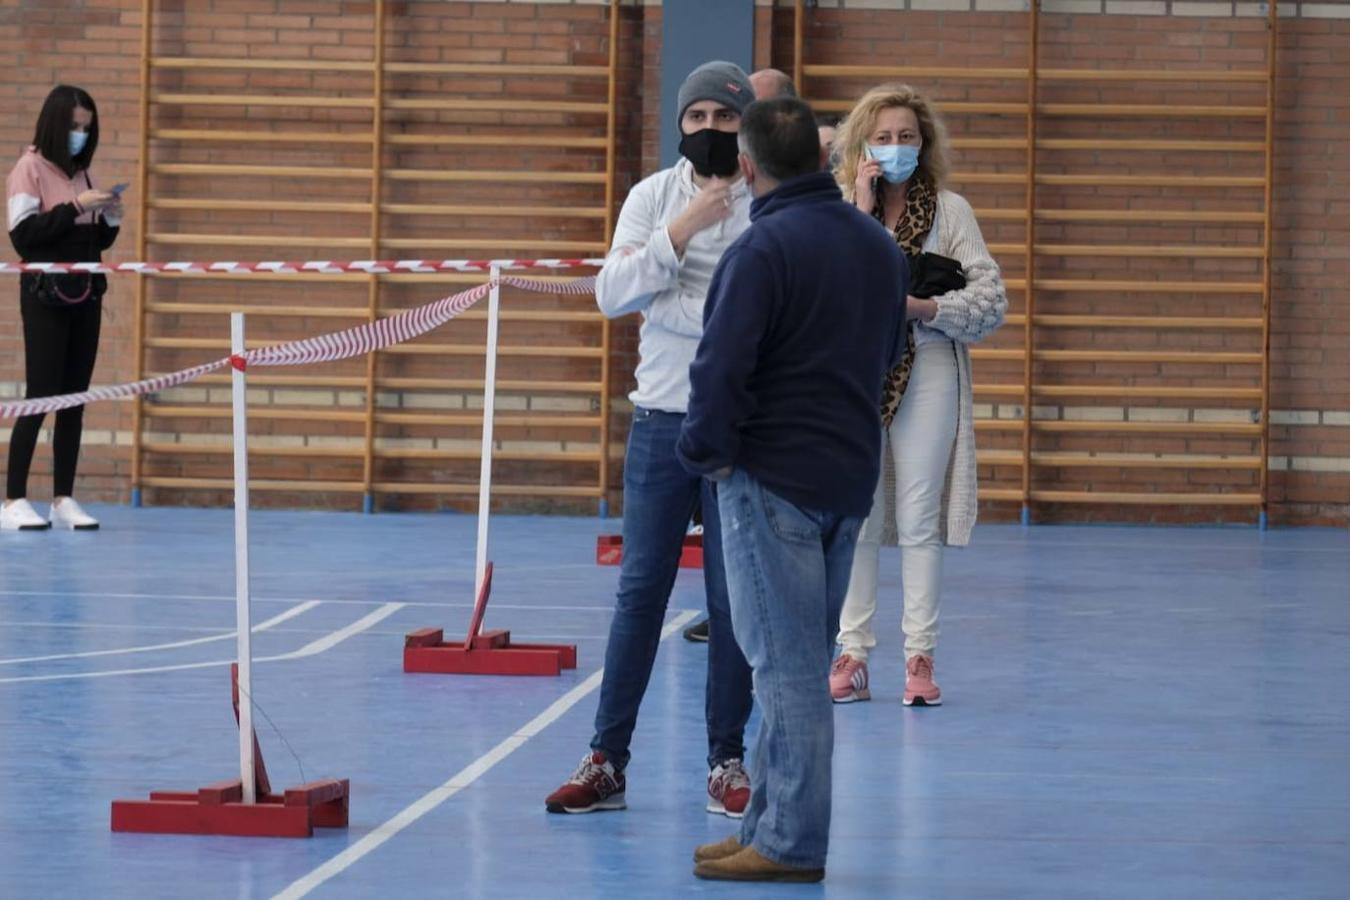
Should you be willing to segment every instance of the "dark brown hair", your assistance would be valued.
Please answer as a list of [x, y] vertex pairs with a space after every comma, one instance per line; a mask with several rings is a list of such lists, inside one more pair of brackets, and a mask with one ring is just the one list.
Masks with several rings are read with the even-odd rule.
[[[92, 97], [81, 88], [67, 85], [58, 85], [48, 94], [38, 118], [33, 143], [40, 154], [70, 176], [81, 170], [88, 169], [97, 147], [99, 134], [99, 122], [97, 110]], [[71, 157], [69, 150], [69, 134], [73, 127], [73, 116], [76, 108], [86, 108], [92, 113], [86, 144], [78, 155]]]

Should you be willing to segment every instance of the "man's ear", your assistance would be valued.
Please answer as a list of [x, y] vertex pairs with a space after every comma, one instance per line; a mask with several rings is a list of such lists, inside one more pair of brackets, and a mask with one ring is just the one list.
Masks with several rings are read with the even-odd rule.
[[738, 163], [741, 174], [746, 183], [747, 187], [751, 186], [755, 180], [756, 172], [754, 163], [747, 154], [741, 152], [738, 156]]

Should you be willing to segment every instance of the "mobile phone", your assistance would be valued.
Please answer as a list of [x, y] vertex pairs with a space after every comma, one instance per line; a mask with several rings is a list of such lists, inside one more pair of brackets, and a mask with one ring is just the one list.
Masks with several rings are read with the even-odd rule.
[[130, 187], [130, 183], [120, 183], [113, 186], [110, 190], [111, 193], [118, 196]]

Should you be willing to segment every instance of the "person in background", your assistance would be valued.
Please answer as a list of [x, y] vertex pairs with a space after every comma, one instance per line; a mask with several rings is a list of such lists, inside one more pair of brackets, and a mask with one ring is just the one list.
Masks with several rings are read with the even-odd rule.
[[908, 85], [892, 84], [871, 89], [858, 102], [838, 132], [834, 148], [840, 162], [835, 174], [846, 198], [881, 222], [911, 262], [915, 282], [921, 281], [916, 263], [939, 257], [959, 273], [956, 287], [930, 297], [909, 297], [905, 358], [888, 379], [884, 400], [884, 477], [878, 484], [871, 513], [859, 539], [838, 638], [842, 650], [829, 676], [832, 696], [839, 703], [870, 699], [867, 654], [876, 644], [872, 623], [877, 601], [877, 579], [880, 543], [898, 541], [901, 549], [906, 671], [903, 704], [939, 705], [942, 695], [934, 675], [944, 543], [960, 546], [969, 543], [977, 508], [970, 345], [990, 335], [1002, 324], [1008, 301], [999, 268], [989, 253], [970, 204], [961, 195], [942, 189], [947, 167], [945, 130], [928, 100]]
[[[59, 85], [49, 93], [38, 116], [33, 143], [24, 152], [7, 177], [8, 227], [11, 243], [24, 262], [98, 262], [117, 237], [123, 212], [119, 194], [98, 189], [90, 169], [99, 141], [99, 118], [92, 96], [78, 87]], [[89, 387], [98, 351], [106, 275], [88, 273], [46, 274], [27, 273], [19, 278], [19, 299], [23, 328], [27, 399], [85, 391]], [[29, 471], [45, 415], [20, 417], [14, 424], [9, 445], [5, 501], [0, 509], [0, 530], [97, 529], [100, 525], [72, 498], [82, 437], [84, 407], [78, 406], [56, 412], [53, 436], [54, 472], [53, 500], [48, 518], [41, 517], [27, 499]]]
[[[765, 68], [753, 73], [748, 77], [754, 89], [756, 100], [773, 99], [779, 97], [797, 97], [796, 88], [791, 78], [779, 69]], [[690, 642], [703, 643], [708, 642], [709, 628], [707, 619], [690, 626], [683, 631], [684, 638]], [[701, 518], [697, 517], [695, 524], [689, 533], [698, 533], [694, 529], [701, 526]]]
[[794, 98], [798, 96], [794, 82], [787, 74], [780, 70], [772, 68], [765, 68], [754, 72], [750, 76], [750, 81], [754, 89], [756, 101], [784, 97]]
[[818, 132], [810, 107], [795, 98], [752, 103], [742, 123], [740, 168], [755, 197], [749, 229], [724, 253], [709, 290], [703, 338], [690, 371], [691, 397], [676, 453], [689, 472], [715, 478], [732, 616], [736, 637], [750, 662], [762, 718], [755, 750], [751, 799], [739, 835], [695, 850], [696, 876], [717, 880], [815, 882], [824, 877], [831, 814], [833, 722], [826, 680], [855, 541], [878, 481], [881, 437], [880, 404], [883, 380], [899, 357], [905, 312], [907, 264], [892, 240], [866, 215], [845, 202], [830, 173], [822, 171]]
[[615, 612], [610, 629], [593, 740], [575, 773], [545, 800], [549, 812], [581, 813], [626, 808], [626, 768], [638, 711], [651, 674], [687, 528], [700, 499], [704, 518], [704, 575], [710, 626], [705, 702], [709, 770], [706, 801], [707, 811], [739, 818], [749, 801], [749, 778], [744, 766], [744, 732], [753, 704], [750, 669], [733, 635], [720, 542], [720, 520], [710, 483], [683, 470], [674, 452], [689, 400], [689, 369], [703, 331], [703, 307], [713, 272], [725, 249], [748, 227], [750, 196], [738, 169], [736, 136], [744, 109], [752, 102], [753, 91], [743, 70], [728, 62], [709, 62], [692, 71], [679, 90], [680, 162], [641, 181], [626, 198], [616, 228], [612, 248], [598, 277], [596, 295], [600, 311], [611, 318], [634, 313], [642, 315], [633, 416], [624, 464], [623, 554]]
[[842, 120], [839, 115], [832, 113], [822, 113], [816, 115], [816, 120], [820, 144], [826, 160], [825, 165], [832, 171], [838, 163], [834, 157], [833, 149], [838, 129]]

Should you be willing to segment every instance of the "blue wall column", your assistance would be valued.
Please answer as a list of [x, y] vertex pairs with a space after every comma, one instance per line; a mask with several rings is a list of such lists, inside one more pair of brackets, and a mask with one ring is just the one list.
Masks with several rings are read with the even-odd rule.
[[679, 131], [676, 119], [678, 89], [689, 73], [701, 63], [719, 59], [737, 63], [749, 73], [753, 58], [754, 28], [754, 0], [665, 0], [662, 9], [660, 160], [662, 167], [669, 167], [678, 160]]

